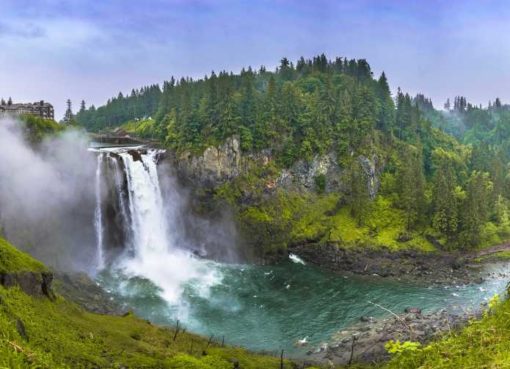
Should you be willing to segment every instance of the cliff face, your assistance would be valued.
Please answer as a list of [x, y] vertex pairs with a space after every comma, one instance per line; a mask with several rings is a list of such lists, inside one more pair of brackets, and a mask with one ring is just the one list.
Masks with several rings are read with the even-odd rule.
[[214, 186], [234, 178], [241, 174], [241, 166], [242, 158], [239, 137], [233, 136], [220, 146], [216, 147], [209, 147], [200, 155], [193, 155], [189, 152], [185, 152], [172, 158], [175, 162], [175, 166], [180, 177], [201, 185]]
[[[270, 149], [252, 154], [242, 154], [240, 146], [240, 140], [238, 136], [234, 136], [218, 147], [209, 147], [200, 155], [194, 155], [189, 152], [171, 156], [172, 163], [180, 177], [193, 184], [200, 187], [214, 187], [229, 181], [247, 172], [250, 165], [267, 166], [273, 159]], [[346, 191], [348, 183], [346, 177], [347, 171], [338, 164], [337, 156], [333, 151], [325, 155], [316, 155], [311, 161], [299, 160], [289, 168], [281, 170], [277, 179], [271, 185], [272, 189], [279, 188], [301, 192], [316, 191], [318, 179], [323, 177], [323, 191], [327, 193]], [[384, 166], [383, 162], [375, 154], [369, 157], [362, 155], [358, 156], [358, 160], [365, 173], [369, 195], [373, 198], [377, 195], [380, 183], [379, 178]]]

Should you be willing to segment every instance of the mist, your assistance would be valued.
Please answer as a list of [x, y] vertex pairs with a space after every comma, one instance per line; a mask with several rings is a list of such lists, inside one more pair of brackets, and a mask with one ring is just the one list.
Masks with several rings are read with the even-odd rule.
[[242, 247], [242, 243], [236, 227], [235, 221], [230, 209], [226, 207], [220, 208], [216, 206], [205, 214], [197, 214], [192, 210], [196, 207], [192, 190], [183, 185], [179, 180], [174, 168], [170, 161], [163, 161], [158, 167], [159, 176], [163, 198], [165, 202], [165, 209], [168, 219], [174, 219], [173, 232], [177, 247], [190, 250], [197, 256], [229, 263], [241, 263], [251, 259], [252, 255], [249, 251]]
[[0, 234], [20, 248], [56, 269], [90, 271], [90, 266], [94, 256], [94, 231], [91, 221], [94, 209], [94, 182], [95, 158], [93, 154], [87, 151], [88, 141], [80, 131], [68, 130], [59, 136], [46, 139], [35, 147], [30, 146], [24, 138], [24, 123], [11, 119], [1, 119], [0, 124], [0, 146], [4, 155], [0, 161]]
[[[0, 142], [4, 155], [0, 162], [0, 234], [21, 249], [29, 253], [53, 268], [64, 271], [83, 271], [94, 275], [97, 271], [97, 244], [94, 216], [96, 205], [96, 193], [95, 180], [97, 164], [97, 152], [89, 151], [89, 139], [82, 131], [69, 129], [61, 134], [46, 139], [34, 147], [24, 139], [24, 123], [13, 119], [1, 119], [0, 124]], [[235, 223], [227, 209], [220, 209], [207, 216], [198, 216], [191, 211], [193, 197], [189, 190], [179, 184], [171, 164], [163, 160], [158, 167], [166, 222], [172, 245], [167, 246], [193, 252], [200, 257], [227, 262], [239, 262], [244, 260], [240, 249]], [[122, 244], [112, 242], [121, 227], [107, 229], [109, 241], [104, 246], [110, 262], [114, 262], [133, 240], [119, 238]], [[113, 209], [110, 205], [118, 196], [105, 187], [116, 188], [106, 181], [110, 173], [103, 173], [101, 200], [105, 209]], [[110, 212], [106, 219], [118, 219]]]

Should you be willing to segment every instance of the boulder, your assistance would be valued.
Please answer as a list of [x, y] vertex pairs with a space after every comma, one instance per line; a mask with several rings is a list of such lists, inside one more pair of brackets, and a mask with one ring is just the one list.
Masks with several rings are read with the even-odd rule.
[[36, 272], [18, 272], [16, 273], [0, 273], [0, 285], [1, 285], [7, 288], [17, 286], [26, 293], [33, 296], [46, 296], [51, 300], [55, 300], [55, 295], [52, 289], [53, 273], [45, 272], [40, 273]]
[[405, 313], [412, 314], [421, 314], [422, 310], [420, 308], [414, 307], [409, 307], [405, 308]]

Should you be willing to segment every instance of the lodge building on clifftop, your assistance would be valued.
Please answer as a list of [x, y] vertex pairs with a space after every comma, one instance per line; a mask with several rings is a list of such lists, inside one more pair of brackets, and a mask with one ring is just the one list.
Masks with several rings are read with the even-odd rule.
[[14, 103], [9, 99], [8, 103], [2, 99], [0, 102], [0, 117], [7, 116], [16, 116], [24, 114], [28, 114], [38, 116], [45, 119], [50, 119], [54, 120], [54, 110], [53, 106], [49, 103], [42, 100], [38, 102], [32, 103]]

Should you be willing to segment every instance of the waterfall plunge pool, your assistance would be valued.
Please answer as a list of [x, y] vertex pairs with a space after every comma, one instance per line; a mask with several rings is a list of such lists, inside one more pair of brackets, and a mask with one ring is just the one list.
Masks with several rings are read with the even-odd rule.
[[[453, 313], [461, 314], [466, 311], [479, 309], [481, 304], [495, 294], [504, 292], [507, 281], [503, 276], [490, 279], [481, 284], [457, 286], [422, 286], [375, 277], [344, 276], [323, 271], [313, 266], [290, 262], [269, 266], [223, 265], [205, 261], [198, 261], [206, 264], [220, 275], [218, 281], [208, 287], [205, 293], [199, 281], [191, 279], [183, 285], [180, 301], [172, 303], [162, 298], [161, 289], [148, 279], [134, 276], [130, 277], [118, 271], [104, 271], [98, 278], [101, 285], [113, 293], [117, 300], [141, 316], [158, 324], [174, 326], [177, 318], [188, 330], [208, 336], [214, 335], [218, 341], [225, 336], [225, 342], [254, 350], [275, 352], [281, 349], [294, 356], [302, 356], [311, 348], [329, 340], [334, 333], [358, 322], [361, 316], [388, 317], [388, 313], [373, 305], [369, 301], [377, 303], [397, 313], [403, 313], [406, 307], [419, 307], [426, 313], [445, 308]], [[298, 348], [296, 342], [306, 337], [310, 345]]]

